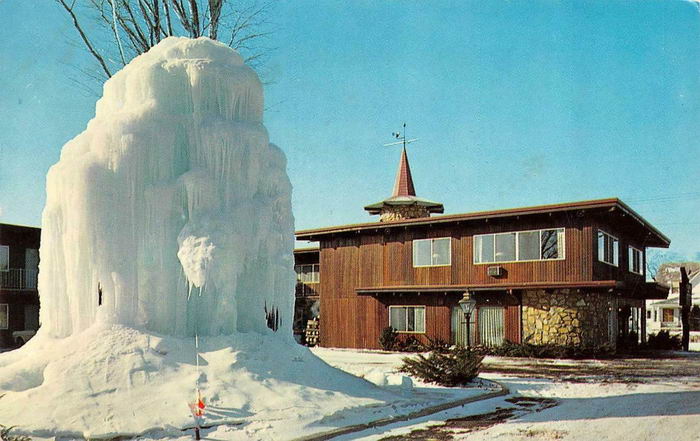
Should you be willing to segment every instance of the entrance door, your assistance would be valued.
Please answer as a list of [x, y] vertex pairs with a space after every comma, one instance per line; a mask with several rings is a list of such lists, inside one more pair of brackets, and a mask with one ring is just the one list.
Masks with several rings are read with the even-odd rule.
[[[464, 313], [460, 307], [452, 307], [452, 314], [451, 326], [452, 336], [452, 343], [459, 346], [468, 347], [467, 342], [466, 321]], [[476, 311], [470, 317], [470, 334], [471, 346], [475, 345], [475, 317]]]
[[505, 318], [504, 307], [479, 307], [478, 312], [479, 336], [481, 345], [489, 347], [498, 346], [503, 344], [505, 336], [504, 316]]

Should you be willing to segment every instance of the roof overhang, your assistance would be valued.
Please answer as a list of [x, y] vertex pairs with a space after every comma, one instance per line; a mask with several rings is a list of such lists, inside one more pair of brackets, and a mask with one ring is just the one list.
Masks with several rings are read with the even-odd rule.
[[[376, 222], [335, 226], [314, 229], [300, 230], [295, 233], [297, 239], [315, 241], [325, 236], [356, 232], [366, 230], [416, 226], [421, 225], [436, 225], [445, 223], [466, 222], [488, 219], [497, 219], [531, 215], [595, 209], [607, 209], [611, 211], [618, 210], [632, 219], [648, 232], [649, 238], [646, 246], [661, 247], [667, 247], [671, 244], [669, 239], [620, 200], [616, 198], [526, 207], [491, 211], [485, 211], [452, 215], [446, 215], [412, 219], [406, 219], [394, 221]], [[374, 204], [367, 207], [373, 207]]]
[[661, 299], [667, 299], [669, 292], [669, 287], [655, 282], [645, 282], [643, 286], [641, 294], [638, 298], [642, 298], [646, 300]]
[[458, 285], [402, 285], [371, 287], [359, 287], [354, 290], [361, 295], [367, 295], [387, 293], [456, 293], [484, 291], [501, 291], [531, 289], [567, 289], [584, 288], [607, 289], [616, 289], [624, 287], [623, 283], [613, 280], [605, 280], [601, 281], [556, 282], [528, 282], [504, 284], [480, 284]]

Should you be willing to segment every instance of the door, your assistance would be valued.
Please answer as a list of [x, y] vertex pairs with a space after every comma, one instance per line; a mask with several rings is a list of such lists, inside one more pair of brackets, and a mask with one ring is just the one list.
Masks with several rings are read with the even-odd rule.
[[[466, 319], [461, 307], [453, 307], [452, 310], [451, 331], [452, 335], [452, 343], [459, 346], [468, 347], [467, 342], [467, 338]], [[475, 345], [475, 313], [473, 313], [470, 318], [470, 333], [471, 346]]]
[[478, 311], [479, 337], [481, 345], [489, 347], [498, 346], [503, 344], [505, 336], [505, 316], [503, 307], [480, 307]]

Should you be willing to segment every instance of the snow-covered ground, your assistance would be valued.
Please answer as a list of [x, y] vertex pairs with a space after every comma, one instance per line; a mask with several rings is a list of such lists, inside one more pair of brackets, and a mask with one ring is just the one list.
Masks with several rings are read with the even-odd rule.
[[[497, 381], [509, 388], [512, 395], [479, 402], [442, 412], [417, 420], [365, 431], [337, 438], [337, 440], [424, 439], [448, 439], [452, 436], [457, 440], [562, 440], [583, 441], [622, 440], [700, 440], [700, 355], [687, 353], [675, 355], [675, 359], [647, 362], [654, 367], [640, 376], [628, 375], [623, 369], [621, 375], [610, 375], [624, 365], [624, 360], [606, 361], [586, 361], [560, 360], [544, 361], [508, 359], [487, 357], [485, 363], [489, 370], [520, 365], [524, 370], [532, 368], [532, 377], [516, 376], [512, 374], [486, 373], [480, 377]], [[348, 370], [357, 372], [393, 362], [397, 355], [364, 357], [369, 363], [354, 364], [349, 351], [313, 350], [330, 363]], [[568, 374], [566, 379], [555, 378], [552, 374], [553, 370], [540, 370], [541, 365], [553, 369], [561, 369]], [[578, 378], [571, 374], [578, 366], [582, 369]], [[658, 369], [665, 369], [669, 374], [664, 376]], [[643, 359], [629, 362], [644, 364]]]

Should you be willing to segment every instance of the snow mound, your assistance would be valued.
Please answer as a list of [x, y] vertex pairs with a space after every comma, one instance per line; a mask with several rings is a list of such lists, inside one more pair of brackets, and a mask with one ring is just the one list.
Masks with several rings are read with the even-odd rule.
[[271, 336], [254, 333], [200, 338], [200, 373], [197, 377], [194, 340], [162, 335], [123, 326], [98, 324], [81, 333], [60, 339], [46, 338], [30, 340], [24, 349], [3, 354], [0, 358], [0, 394], [7, 393], [0, 401], [0, 421], [17, 426], [17, 431], [35, 436], [60, 436], [66, 438], [99, 438], [154, 433], [169, 437], [186, 435], [181, 430], [194, 424], [186, 403], [195, 400], [194, 386], [197, 379], [207, 406], [205, 425], [230, 424], [238, 430], [242, 439], [288, 439], [287, 432], [295, 430], [301, 432], [327, 415], [404, 401], [400, 396], [380, 389], [363, 380], [330, 367], [302, 346], [285, 342]]

